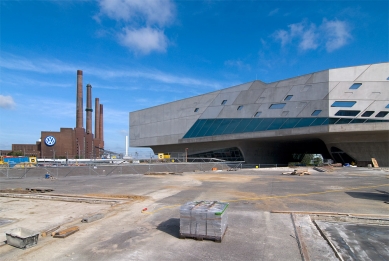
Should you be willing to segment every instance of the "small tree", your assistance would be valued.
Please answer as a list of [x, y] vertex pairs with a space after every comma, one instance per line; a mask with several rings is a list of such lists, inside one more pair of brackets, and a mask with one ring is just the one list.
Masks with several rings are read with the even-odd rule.
[[302, 160], [301, 161], [302, 164], [306, 166], [311, 165], [311, 163], [313, 159], [313, 154], [305, 154]]

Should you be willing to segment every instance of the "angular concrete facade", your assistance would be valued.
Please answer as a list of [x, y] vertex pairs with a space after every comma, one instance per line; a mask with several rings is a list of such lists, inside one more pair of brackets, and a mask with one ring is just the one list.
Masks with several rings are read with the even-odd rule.
[[367, 65], [327, 70], [271, 83], [255, 81], [205, 94], [130, 113], [130, 144], [134, 147], [151, 147], [155, 153], [182, 152], [187, 148], [188, 155], [204, 155], [208, 152], [232, 148], [238, 148], [247, 163], [285, 163], [299, 159], [306, 153], [320, 153], [326, 158], [332, 158], [337, 162], [344, 163], [354, 161], [361, 167], [371, 162], [371, 158], [376, 158], [380, 165], [389, 167], [389, 63]]

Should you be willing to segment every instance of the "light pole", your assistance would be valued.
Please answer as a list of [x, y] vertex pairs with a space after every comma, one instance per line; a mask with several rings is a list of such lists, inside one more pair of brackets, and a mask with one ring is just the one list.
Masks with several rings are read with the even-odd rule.
[[185, 162], [187, 162], [187, 154], [188, 148], [185, 148]]

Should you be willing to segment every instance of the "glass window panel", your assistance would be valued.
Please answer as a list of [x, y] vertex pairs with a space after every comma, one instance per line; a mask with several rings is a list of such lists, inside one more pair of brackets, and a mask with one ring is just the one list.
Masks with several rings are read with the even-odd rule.
[[321, 112], [323, 110], [316, 110], [310, 115], [313, 116], [318, 116]]
[[283, 124], [284, 124], [287, 119], [288, 118], [276, 118], [269, 126], [267, 129], [268, 130], [273, 130], [280, 129]]
[[361, 83], [353, 83], [355, 84], [351, 85], [349, 89], [357, 89], [363, 84]]
[[213, 135], [215, 131], [219, 126], [222, 121], [222, 119], [214, 119], [212, 124], [208, 129], [203, 136], [211, 136]]
[[188, 138], [195, 137], [195, 134], [193, 133], [197, 132], [199, 125], [203, 123], [206, 120], [197, 120], [187, 133], [184, 137], [184, 138]]
[[264, 118], [261, 122], [255, 129], [255, 131], [262, 131], [266, 130], [269, 126], [274, 120], [274, 118]]
[[373, 111], [366, 111], [360, 116], [363, 117], [369, 117], [375, 112]]
[[258, 117], [263, 113], [261, 112], [256, 112], [254, 116], [254, 117]]
[[331, 125], [332, 124], [336, 124], [336, 122], [340, 119], [338, 118], [329, 118], [329, 124]]
[[334, 115], [339, 116], [356, 116], [361, 112], [358, 110], [340, 110]]
[[242, 119], [233, 119], [228, 126], [224, 131], [223, 134], [230, 134], [234, 133], [235, 128], [238, 126], [241, 120]]
[[325, 119], [321, 125], [329, 125], [329, 118], [325, 118]]
[[367, 119], [354, 119], [349, 123], [364, 123], [366, 120]]
[[302, 119], [300, 118], [290, 118], [282, 125], [282, 129], [293, 128], [294, 128], [294, 126]]
[[262, 118], [257, 118], [259, 119], [252, 119], [252, 120], [247, 126], [244, 131], [245, 132], [254, 132], [256, 128], [263, 120]]
[[355, 103], [356, 105], [356, 101], [336, 101], [330, 106], [333, 107], [352, 107]]
[[208, 119], [202, 127], [197, 133], [196, 135], [197, 137], [201, 137], [205, 136], [205, 134], [212, 125], [214, 121], [214, 119]]
[[221, 105], [225, 105], [227, 101], [228, 100], [223, 100], [221, 103]]
[[194, 112], [198, 112], [199, 108], [195, 108]]
[[222, 135], [225, 129], [226, 128], [227, 128], [230, 123], [232, 119], [222, 119], [222, 120], [217, 128], [214, 132], [213, 135]]
[[285, 101], [291, 100], [293, 96], [294, 95], [287, 95], [284, 100]]
[[381, 120], [367, 119], [365, 123], [369, 123], [378, 122], [383, 122]]
[[328, 119], [326, 118], [316, 118], [315, 121], [309, 126], [318, 126], [323, 125], [323, 123]]
[[243, 109], [243, 105], [239, 106], [238, 106], [237, 110], [242, 110]]
[[312, 124], [315, 119], [316, 118], [302, 118], [295, 126], [294, 128], [305, 127], [310, 126], [311, 122]]
[[385, 108], [389, 108], [389, 104], [387, 105], [386, 106]]
[[270, 109], [283, 109], [286, 104], [287, 103], [279, 103], [277, 104], [271, 104], [269, 108]]
[[238, 126], [235, 128], [234, 133], [243, 133], [248, 124], [253, 120], [251, 119], [242, 119]]
[[385, 117], [389, 112], [385, 111], [381, 111], [374, 117]]
[[344, 118], [339, 119], [336, 123], [337, 124], [347, 124], [353, 119]]
[[203, 126], [207, 121], [207, 119], [202, 119], [196, 127], [196, 128], [192, 134], [192, 137], [196, 137], [198, 136], [197, 133], [201, 130]]

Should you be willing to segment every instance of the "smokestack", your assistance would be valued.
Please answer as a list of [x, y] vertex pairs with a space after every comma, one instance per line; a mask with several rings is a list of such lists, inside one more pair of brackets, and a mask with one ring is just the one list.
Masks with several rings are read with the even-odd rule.
[[126, 151], [125, 149], [126, 153], [125, 156], [128, 156], [129, 140], [129, 138], [130, 137], [126, 136]]
[[82, 70], [77, 70], [77, 84], [76, 103], [76, 128], [83, 128], [83, 82], [82, 84], [83, 78], [83, 74]]
[[87, 103], [85, 111], [86, 111], [86, 132], [87, 134], [91, 134], [92, 132], [92, 112], [93, 112], [91, 99], [92, 91], [92, 86], [89, 84], [88, 83], [86, 87], [87, 89]]
[[100, 109], [99, 98], [95, 98], [95, 139], [100, 139]]
[[99, 125], [100, 129], [100, 141], [103, 148], [104, 148], [104, 137], [103, 122], [103, 104], [100, 104], [100, 127]]

